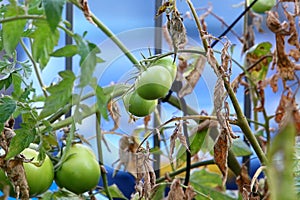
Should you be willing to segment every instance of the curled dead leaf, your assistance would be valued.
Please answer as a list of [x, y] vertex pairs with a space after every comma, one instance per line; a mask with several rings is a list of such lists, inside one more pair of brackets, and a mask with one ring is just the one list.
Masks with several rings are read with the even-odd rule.
[[[186, 76], [185, 81], [186, 81], [183, 86], [180, 90], [178, 94], [178, 97], [181, 98], [189, 94], [193, 91], [201, 76], [205, 66], [206, 60], [206, 59], [204, 56], [200, 55], [199, 56], [195, 64], [194, 69], [190, 72], [188, 76]], [[185, 63], [183, 62], [182, 62], [180, 63]]]
[[114, 127], [110, 130], [113, 131], [114, 131], [119, 128], [120, 118], [119, 106], [118, 105], [116, 101], [112, 100], [110, 100], [107, 105], [107, 107], [109, 114], [111, 117], [114, 123]]
[[231, 141], [229, 137], [230, 137], [224, 129], [223, 129], [219, 135], [217, 139], [217, 141], [214, 146], [214, 159], [216, 164], [220, 170], [223, 176], [222, 179], [223, 180], [222, 183], [224, 187], [225, 185], [228, 174], [228, 163], [227, 165], [228, 152], [230, 148], [231, 144], [230, 141]]
[[167, 200], [181, 200], [185, 199], [185, 195], [183, 189], [180, 184], [180, 180], [178, 179], [174, 179], [170, 187], [170, 190], [167, 197]]

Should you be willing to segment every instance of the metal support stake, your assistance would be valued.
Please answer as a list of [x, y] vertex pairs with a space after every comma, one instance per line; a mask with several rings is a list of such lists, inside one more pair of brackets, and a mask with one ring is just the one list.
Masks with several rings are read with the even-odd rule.
[[[162, 15], [161, 15], [155, 18], [155, 33], [154, 38], [155, 46], [154, 53], [157, 54], [161, 54], [162, 52], [162, 30]], [[158, 154], [154, 154], [154, 158], [155, 162], [153, 164], [153, 169], [154, 167], [156, 177], [160, 177], [160, 155]], [[159, 135], [154, 135], [154, 147], [160, 148], [160, 142], [158, 136]], [[157, 11], [162, 4], [162, 0], [156, 0], [155, 3], [155, 15]], [[157, 123], [159, 123], [156, 117], [154, 119], [154, 127], [158, 126], [159, 124]], [[160, 101], [157, 107], [160, 116], [161, 110], [161, 108]]]

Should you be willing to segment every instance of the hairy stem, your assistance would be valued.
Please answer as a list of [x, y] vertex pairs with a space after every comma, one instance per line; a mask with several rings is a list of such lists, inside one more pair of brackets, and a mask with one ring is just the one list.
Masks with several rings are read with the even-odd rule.
[[[98, 156], [99, 162], [101, 167], [99, 168], [102, 169], [104, 168], [103, 161], [102, 143], [102, 138], [101, 121], [101, 114], [98, 110], [96, 113], [96, 138], [97, 142]], [[108, 199], [112, 200], [112, 197], [109, 191], [108, 184], [107, 176], [105, 171], [103, 170], [101, 170], [101, 174], [103, 182], [104, 188], [105, 191]]]
[[197, 26], [199, 34], [200, 34], [200, 38], [202, 41], [203, 46], [205, 50], [206, 52], [208, 48], [208, 45], [207, 40], [203, 38], [204, 34], [202, 27], [198, 18], [198, 16], [194, 7], [191, 1], [190, 0], [186, 0], [187, 3], [192, 13], [192, 14]]
[[42, 77], [40, 73], [40, 71], [37, 65], [37, 64], [33, 58], [31, 54], [27, 48], [25, 44], [21, 38], [20, 43], [26, 54], [30, 60], [32, 62], [35, 73], [38, 80], [38, 82], [42, 90], [45, 97], [49, 96], [48, 95], [46, 91], [46, 87], [43, 82]]
[[1, 25], [3, 23], [5, 23], [18, 20], [31, 19], [46, 20], [46, 17], [45, 16], [37, 15], [19, 15], [21, 16], [8, 17], [1, 20], [0, 21]]

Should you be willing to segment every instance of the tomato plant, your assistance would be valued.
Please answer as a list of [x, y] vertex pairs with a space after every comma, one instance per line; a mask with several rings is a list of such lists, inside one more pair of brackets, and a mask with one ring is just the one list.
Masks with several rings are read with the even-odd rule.
[[135, 88], [137, 92], [138, 95], [143, 98], [149, 100], [154, 100], [156, 99], [165, 97], [170, 89], [173, 82], [169, 70], [162, 66], [158, 65], [155, 65], [148, 68], [144, 71], [141, 74], [137, 79], [135, 84]]
[[92, 150], [85, 146], [81, 144], [73, 144], [69, 150], [65, 155], [66, 159], [55, 173], [55, 181], [59, 187], [65, 188], [77, 194], [81, 194], [90, 190], [94, 189], [98, 183], [100, 178], [100, 167]]
[[148, 100], [144, 99], [141, 97], [139, 95], [136, 91], [129, 91], [123, 98], [123, 102], [127, 111], [133, 115], [139, 117], [143, 117], [148, 115], [152, 113], [155, 109], [158, 101], [156, 99], [154, 100]]

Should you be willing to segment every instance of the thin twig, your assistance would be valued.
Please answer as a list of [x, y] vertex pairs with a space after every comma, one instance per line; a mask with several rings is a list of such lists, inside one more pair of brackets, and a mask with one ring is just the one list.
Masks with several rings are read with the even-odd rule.
[[34, 70], [38, 80], [40, 86], [42, 90], [45, 97], [49, 96], [48, 95], [46, 91], [46, 87], [43, 82], [42, 77], [40, 73], [40, 71], [37, 65], [37, 64], [29, 51], [26, 46], [22, 39], [21, 38], [20, 43], [26, 54], [32, 63], [33, 65]]

